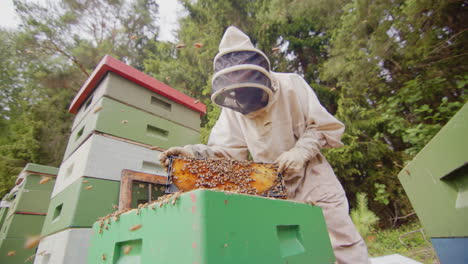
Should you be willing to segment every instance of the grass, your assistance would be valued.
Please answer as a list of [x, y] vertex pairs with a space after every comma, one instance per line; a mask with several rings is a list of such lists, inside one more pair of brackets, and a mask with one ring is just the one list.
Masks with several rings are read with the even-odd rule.
[[376, 230], [372, 232], [365, 238], [367, 246], [368, 246], [369, 254], [373, 257], [395, 254], [399, 254], [410, 258], [425, 264], [439, 264], [436, 254], [428, 237], [426, 236], [422, 227], [419, 223], [413, 223], [393, 229], [380, 230]]

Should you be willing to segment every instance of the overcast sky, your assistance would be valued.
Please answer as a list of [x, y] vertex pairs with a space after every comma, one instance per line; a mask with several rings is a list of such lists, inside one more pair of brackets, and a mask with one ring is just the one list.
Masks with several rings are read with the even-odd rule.
[[[160, 31], [158, 39], [161, 40], [174, 42], [175, 38], [172, 32], [178, 28], [177, 17], [184, 12], [182, 12], [183, 8], [181, 4], [176, 0], [155, 0], [159, 4], [160, 18]], [[0, 0], [0, 26], [8, 28], [14, 28], [18, 26], [19, 20], [16, 15], [14, 9], [13, 0]], [[35, 2], [46, 2], [49, 0], [35, 0]]]

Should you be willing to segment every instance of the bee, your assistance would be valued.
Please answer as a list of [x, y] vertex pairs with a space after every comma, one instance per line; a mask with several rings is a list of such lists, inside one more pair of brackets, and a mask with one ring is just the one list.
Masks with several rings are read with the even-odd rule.
[[31, 236], [27, 237], [26, 241], [24, 245], [24, 248], [27, 249], [31, 249], [36, 247], [39, 243], [42, 237], [38, 235], [34, 236]]
[[123, 251], [125, 255], [127, 255], [131, 252], [132, 248], [132, 246], [126, 245], [128, 246], [124, 246]]
[[128, 230], [132, 231], [135, 231], [141, 228], [143, 226], [140, 224], [133, 226]]
[[89, 190], [93, 188], [93, 186], [89, 185], [91, 186], [88, 186], [83, 189], [88, 190]]
[[32, 261], [35, 256], [34, 254], [30, 256], [26, 259], [25, 258], [25, 262], [27, 262]]
[[96, 108], [95, 108], [93, 112], [95, 114], [103, 109], [103, 108], [104, 107], [100, 106]]
[[50, 177], [42, 177], [39, 183], [40, 184], [44, 184], [48, 182], [53, 178]]
[[105, 254], [103, 252], [101, 259], [105, 261], [107, 259]]
[[14, 256], [16, 253], [16, 251], [14, 250], [10, 251], [7, 253], [7, 256]]
[[174, 195], [174, 197], [172, 201], [172, 205], [176, 205], [175, 204], [180, 196], [181, 193], [180, 192], [176, 192]]

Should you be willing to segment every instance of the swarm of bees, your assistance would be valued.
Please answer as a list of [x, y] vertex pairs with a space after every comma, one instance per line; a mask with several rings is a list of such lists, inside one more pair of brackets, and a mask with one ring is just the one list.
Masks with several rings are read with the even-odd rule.
[[224, 159], [216, 160], [212, 159], [204, 160], [198, 160], [194, 159], [184, 164], [183, 170], [186, 170], [193, 174], [198, 175], [195, 186], [196, 187], [214, 188], [220, 186], [224, 186], [223, 190], [249, 194], [258, 194], [256, 189], [249, 184], [255, 180], [248, 176], [255, 170], [248, 165], [251, 164], [247, 161], [230, 160]]
[[285, 196], [285, 189], [281, 175], [277, 175], [277, 164], [261, 163], [257, 163], [249, 161], [244, 161], [224, 159], [196, 159], [181, 157], [171, 157], [171, 164], [169, 169], [170, 179], [180, 190], [187, 191], [200, 188], [217, 189], [219, 190], [252, 195], [259, 195], [270, 196], [273, 192], [276, 197], [281, 196]]
[[[174, 206], [179, 198], [182, 192], [177, 192], [175, 193], [166, 195], [158, 197], [158, 199], [150, 203], [139, 204], [137, 208], [133, 208], [124, 210], [118, 210], [101, 218], [98, 218], [99, 222], [99, 228], [98, 233], [101, 234], [104, 230], [108, 230], [113, 220], [114, 222], [118, 222], [121, 215], [125, 213], [134, 212], [138, 215], [140, 214], [140, 210], [147, 208], [152, 210], [156, 210], [156, 208], [160, 208], [168, 204]], [[137, 224], [129, 229], [131, 231], [136, 231], [142, 228], [142, 225]]]

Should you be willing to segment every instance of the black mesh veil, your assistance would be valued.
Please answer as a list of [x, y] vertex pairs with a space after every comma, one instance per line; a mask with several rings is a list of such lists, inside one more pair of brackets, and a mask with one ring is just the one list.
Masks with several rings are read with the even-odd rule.
[[239, 112], [245, 115], [258, 110], [268, 105], [269, 100], [273, 90], [269, 73], [269, 63], [263, 54], [253, 51], [237, 51], [222, 55], [216, 58], [214, 65], [215, 74], [212, 81], [212, 98], [213, 102], [221, 106], [229, 108]]

